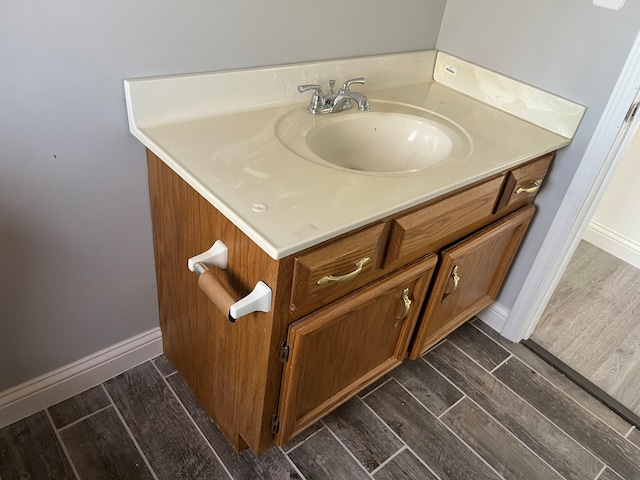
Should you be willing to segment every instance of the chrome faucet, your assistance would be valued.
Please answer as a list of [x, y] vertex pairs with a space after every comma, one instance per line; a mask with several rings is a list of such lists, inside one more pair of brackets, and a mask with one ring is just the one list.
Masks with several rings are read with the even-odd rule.
[[335, 80], [330, 80], [330, 91], [325, 95], [322, 90], [321, 86], [316, 84], [302, 85], [298, 85], [298, 91], [302, 93], [310, 90], [314, 90], [310, 103], [307, 108], [307, 111], [312, 114], [327, 114], [340, 112], [352, 108], [352, 101], [356, 102], [360, 111], [370, 111], [370, 103], [368, 99], [364, 94], [357, 92], [352, 92], [349, 87], [353, 84], [364, 84], [366, 80], [362, 77], [352, 79], [347, 80], [337, 94], [334, 92]]

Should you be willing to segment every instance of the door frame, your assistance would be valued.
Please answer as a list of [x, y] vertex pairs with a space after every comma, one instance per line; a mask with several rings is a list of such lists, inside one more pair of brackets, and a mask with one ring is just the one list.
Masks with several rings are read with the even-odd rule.
[[632, 122], [624, 122], [629, 106], [640, 99], [640, 36], [639, 32], [595, 131], [531, 269], [500, 333], [508, 339], [516, 342], [528, 338], [532, 333], [576, 248], [617, 165], [636, 125], [640, 122], [640, 112]]

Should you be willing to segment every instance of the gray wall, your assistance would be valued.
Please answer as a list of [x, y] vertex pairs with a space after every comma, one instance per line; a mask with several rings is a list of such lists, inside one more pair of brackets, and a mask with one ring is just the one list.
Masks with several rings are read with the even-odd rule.
[[525, 1], [501, 0], [448, 0], [438, 41], [437, 48], [580, 103], [589, 108], [572, 144], [557, 155], [551, 173], [537, 200], [539, 209], [525, 242], [512, 268], [498, 301], [509, 308], [513, 306], [570, 182], [585, 151], [640, 28], [640, 0], [627, 0], [625, 7], [616, 13], [593, 6], [591, 0], [529, 0]]
[[[446, 0], [406, 0], [401, 4], [380, 0], [326, 1], [318, 5], [296, 1], [219, 0], [179, 2], [164, 0], [88, 1], [1, 0], [0, 9], [0, 273], [0, 391], [74, 361], [158, 325], [144, 149], [128, 132], [122, 81], [131, 77], [193, 72], [435, 48]], [[333, 19], [329, 29], [322, 24], [327, 17]]]

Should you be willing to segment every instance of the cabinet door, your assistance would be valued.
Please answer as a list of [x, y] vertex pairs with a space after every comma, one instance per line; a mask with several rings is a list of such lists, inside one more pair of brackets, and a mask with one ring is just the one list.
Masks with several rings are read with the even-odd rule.
[[343, 403], [360, 390], [402, 362], [408, 351], [408, 346], [436, 261], [435, 255], [430, 255], [397, 272], [355, 292], [348, 296], [290, 325], [288, 338], [289, 360], [285, 365], [279, 412], [280, 423], [277, 444], [282, 444]]
[[419, 323], [411, 349], [410, 358], [415, 359], [436, 343], [474, 315], [491, 304], [497, 295], [535, 210], [534, 206], [530, 205], [483, 229], [442, 252], [442, 258], [435, 281], [422, 318]]

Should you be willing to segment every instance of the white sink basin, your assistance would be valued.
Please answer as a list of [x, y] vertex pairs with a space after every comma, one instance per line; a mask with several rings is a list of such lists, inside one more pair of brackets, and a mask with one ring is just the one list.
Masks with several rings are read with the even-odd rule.
[[372, 112], [349, 111], [337, 114], [314, 116], [300, 109], [287, 113], [276, 124], [276, 135], [282, 144], [304, 159], [330, 167], [350, 171], [378, 175], [415, 174], [447, 160], [465, 158], [471, 153], [471, 142], [467, 135], [455, 124], [424, 109], [390, 102], [372, 102]]

